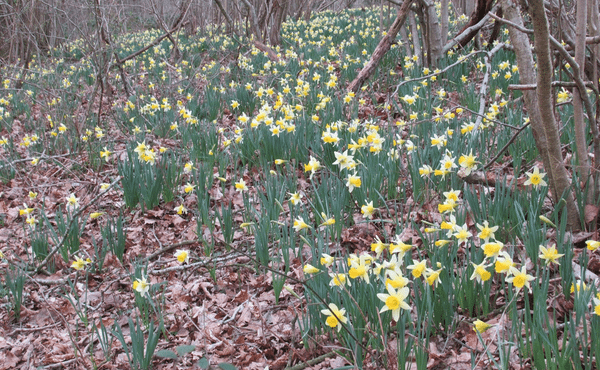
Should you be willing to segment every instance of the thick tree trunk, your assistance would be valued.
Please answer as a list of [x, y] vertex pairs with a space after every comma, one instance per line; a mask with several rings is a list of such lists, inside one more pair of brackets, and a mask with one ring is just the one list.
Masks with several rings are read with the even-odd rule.
[[372, 55], [371, 58], [365, 67], [361, 70], [357, 76], [348, 86], [348, 90], [356, 92], [362, 85], [372, 74], [374, 72], [380, 61], [385, 54], [390, 48], [393, 41], [404, 23], [413, 0], [405, 0], [401, 7], [398, 10], [397, 16], [387, 33], [381, 40]]
[[536, 94], [544, 132], [546, 136], [548, 155], [550, 162], [550, 167], [545, 169], [552, 174], [551, 190], [555, 202], [564, 197], [567, 209], [567, 227], [571, 230], [580, 229], [579, 211], [574, 199], [568, 174], [563, 162], [559, 134], [553, 111], [551, 82], [553, 75], [552, 63], [550, 58], [549, 31], [543, 0], [530, 0], [530, 12], [533, 24], [535, 44], [534, 49], [537, 56], [538, 68]]

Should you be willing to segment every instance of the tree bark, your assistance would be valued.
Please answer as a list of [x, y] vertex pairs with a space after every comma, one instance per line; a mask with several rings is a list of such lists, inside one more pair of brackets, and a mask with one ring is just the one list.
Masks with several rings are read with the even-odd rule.
[[[588, 157], [588, 147], [586, 137], [587, 128], [584, 118], [584, 114], [582, 98], [579, 89], [573, 89], [573, 96], [574, 122], [575, 139], [578, 165], [576, 169], [581, 182], [586, 185], [590, 179], [591, 169]], [[577, 0], [576, 21], [575, 52], [575, 60], [579, 67], [579, 79], [584, 77], [585, 60], [587, 11], [587, 7], [586, 0]], [[593, 191], [588, 193], [588, 201], [593, 201]], [[591, 119], [593, 112], [588, 112]]]
[[402, 5], [398, 10], [397, 16], [387, 33], [381, 40], [372, 55], [368, 63], [359, 73], [355, 79], [348, 85], [348, 90], [355, 92], [357, 92], [364, 82], [372, 75], [380, 61], [390, 48], [393, 41], [404, 23], [413, 0], [405, 0]]
[[538, 67], [536, 95], [544, 132], [546, 136], [549, 166], [546, 170], [551, 173], [552, 181], [550, 185], [554, 201], [558, 202], [561, 197], [565, 198], [567, 210], [567, 227], [571, 230], [580, 230], [579, 211], [572, 192], [568, 173], [564, 165], [563, 160], [558, 129], [555, 119], [553, 110], [551, 85], [553, 73], [552, 63], [550, 58], [549, 29], [543, 0], [530, 0], [530, 12], [532, 20], [535, 40], [534, 49], [537, 56]]
[[[477, 0], [475, 9], [474, 9], [469, 21], [458, 34], [460, 34], [464, 31], [477, 24], [483, 19], [492, 8], [494, 0]], [[466, 37], [459, 42], [459, 47], [463, 48], [477, 35], [478, 29], [474, 29], [468, 33]]]
[[449, 7], [449, 0], [441, 0], [441, 42], [444, 46], [446, 44], [448, 36], [448, 21], [449, 13], [448, 15]]

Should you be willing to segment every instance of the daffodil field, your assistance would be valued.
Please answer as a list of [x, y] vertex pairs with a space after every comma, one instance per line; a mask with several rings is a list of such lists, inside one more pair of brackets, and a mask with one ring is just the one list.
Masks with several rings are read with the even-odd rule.
[[[251, 39], [226, 34], [219, 24], [194, 34], [174, 33], [182, 55], [178, 61], [170, 57], [173, 46], [168, 38], [108, 72], [105, 82], [98, 83], [98, 60], [83, 38], [37, 56], [25, 68], [6, 64], [0, 71], [0, 263], [2, 267], [0, 347], [3, 368], [31, 366], [42, 368], [62, 361], [67, 368], [165, 368], [280, 369], [321, 368], [354, 369], [595, 369], [600, 355], [600, 298], [596, 284], [600, 267], [598, 231], [571, 233], [566, 230], [566, 213], [550, 201], [546, 173], [536, 148], [521, 90], [508, 87], [519, 83], [519, 69], [504, 25], [495, 44], [469, 45], [466, 50], [452, 49], [431, 69], [399, 36], [372, 76], [355, 94], [346, 88], [370, 57], [392, 19], [382, 22], [378, 7], [314, 13], [309, 21], [290, 19], [282, 25], [282, 43], [270, 53], [258, 49]], [[561, 141], [568, 160], [574, 164], [571, 90], [555, 88], [556, 111], [562, 120]], [[116, 56], [122, 59], [155, 41], [164, 31], [149, 30], [116, 37]], [[451, 17], [449, 34], [456, 34], [467, 22], [466, 16]], [[581, 205], [587, 190], [575, 187]]]

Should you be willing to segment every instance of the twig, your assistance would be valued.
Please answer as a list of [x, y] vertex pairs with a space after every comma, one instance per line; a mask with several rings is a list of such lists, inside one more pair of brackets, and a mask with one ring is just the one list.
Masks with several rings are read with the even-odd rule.
[[35, 157], [32, 157], [15, 160], [4, 165], [0, 166], [0, 170], [4, 169], [6, 167], [12, 167], [16, 164], [26, 162], [30, 162], [35, 159], [40, 160], [38, 161], [45, 160], [49, 160], [57, 158], [62, 158], [67, 157], [73, 154], [74, 153], [69, 153], [60, 155], [52, 156], [46, 156], [42, 153], [40, 157], [39, 158]]
[[486, 72], [481, 83], [480, 90], [480, 104], [478, 114], [478, 118], [476, 119], [475, 126], [474, 130], [477, 130], [481, 124], [483, 120], [486, 103], [485, 105], [485, 101], [487, 96], [487, 91], [489, 79], [492, 69], [491, 64], [491, 60], [494, 54], [504, 47], [505, 45], [504, 43], [500, 43], [493, 48], [493, 49], [486, 53], [485, 59]]
[[119, 177], [109, 185], [105, 190], [101, 192], [97, 195], [89, 202], [84, 206], [80, 208], [72, 215], [65, 232], [61, 240], [33, 272], [33, 275], [38, 273], [50, 260], [63, 245], [65, 242], [73, 224], [76, 218], [84, 211], [90, 206], [96, 202], [100, 197], [104, 195], [114, 186], [121, 180], [121, 176], [117, 176]]
[[151, 260], [152, 259], [160, 255], [178, 247], [179, 247], [192, 244], [197, 242], [197, 240], [186, 240], [181, 242], [170, 245], [162, 248], [146, 257], [141, 260], [142, 262]]
[[202, 267], [212, 263], [215, 263], [230, 260], [238, 257], [245, 256], [247, 257], [247, 255], [241, 254], [237, 255], [235, 254], [231, 254], [223, 257], [216, 258], [212, 258], [194, 263], [182, 265], [175, 266], [158, 270], [150, 270], [149, 273], [157, 275], [165, 274], [174, 271], [183, 271], [195, 267]]
[[33, 332], [47, 329], [55, 327], [59, 325], [60, 323], [58, 322], [56, 323], [40, 327], [24, 328], [17, 328], [7, 335], [7, 336], [11, 336], [19, 332]]
[[[534, 90], [537, 88], [537, 84], [512, 84], [508, 86], [509, 91], [510, 90]], [[552, 84], [553, 87], [560, 87], [573, 88], [578, 86], [575, 82], [561, 81], [553, 81]], [[583, 83], [587, 86], [593, 86], [593, 82], [591, 81], [586, 81]]]
[[534, 31], [530, 29], [525, 28], [517, 24], [500, 17], [494, 14], [490, 14], [490, 16], [496, 20], [512, 27], [521, 32], [528, 34], [533, 34]]
[[417, 82], [423, 80], [428, 79], [435, 76], [436, 77], [444, 73], [453, 67], [462, 63], [472, 56], [477, 55], [481, 53], [486, 53], [483, 51], [476, 51], [470, 53], [464, 58], [458, 60], [436, 73], [431, 74], [403, 81], [398, 84], [394, 92], [391, 96], [393, 96], [397, 94], [400, 87], [408, 83], [413, 82]]
[[442, 54], [445, 54], [457, 44], [459, 43], [474, 31], [478, 30], [483, 27], [489, 19], [491, 15], [492, 17], [496, 16], [492, 13], [496, 12], [500, 5], [495, 5], [478, 23], [466, 29], [458, 35], [456, 36], [445, 45], [442, 50]]
[[496, 156], [491, 159], [483, 168], [484, 169], [488, 169], [504, 152], [516, 139], [519, 134], [526, 128], [530, 125], [530, 121], [526, 123], [518, 130], [518, 131], [514, 133], [510, 140], [506, 143], [502, 149], [500, 149]]
[[307, 361], [303, 363], [298, 364], [292, 367], [285, 368], [285, 370], [301, 370], [309, 366], [311, 366], [317, 364], [321, 362], [329, 357], [331, 357], [337, 354], [334, 350], [330, 352], [315, 358]]

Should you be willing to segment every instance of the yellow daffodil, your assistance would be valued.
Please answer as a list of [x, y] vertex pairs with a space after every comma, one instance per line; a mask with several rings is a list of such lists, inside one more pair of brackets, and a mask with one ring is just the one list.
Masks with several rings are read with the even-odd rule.
[[189, 251], [185, 250], [176, 250], [176, 252], [174, 255], [178, 262], [183, 264], [184, 263], [189, 263]]
[[410, 310], [410, 306], [404, 301], [408, 297], [409, 291], [408, 287], [404, 287], [397, 290], [390, 286], [387, 287], [388, 294], [382, 293], [378, 293], [377, 297], [386, 304], [381, 308], [380, 313], [388, 311], [392, 311], [392, 316], [395, 322], [399, 321], [401, 309]]
[[342, 308], [341, 309], [336, 305], [331, 302], [328, 306], [328, 308], [321, 311], [322, 314], [327, 316], [326, 322], [327, 326], [331, 327], [333, 329], [337, 328], [338, 333], [341, 329], [340, 321], [345, 324], [347, 323], [346, 310]]
[[539, 258], [544, 259], [547, 265], [551, 265], [549, 264], [554, 263], [557, 265], [561, 265], [560, 264], [557, 260], [559, 258], [565, 255], [563, 254], [559, 254], [556, 249], [556, 245], [552, 245], [549, 249], [541, 245], [539, 247], [540, 251]]

